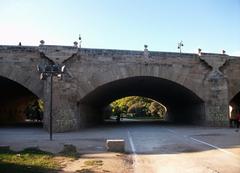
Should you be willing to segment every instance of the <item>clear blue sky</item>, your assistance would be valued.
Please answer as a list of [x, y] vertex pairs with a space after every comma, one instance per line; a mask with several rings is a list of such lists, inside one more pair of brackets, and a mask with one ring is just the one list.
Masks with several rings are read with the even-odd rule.
[[93, 48], [127, 49], [134, 50], [143, 50], [143, 44], [149, 45], [149, 50], [160, 51], [177, 51], [177, 43], [182, 40], [184, 44], [183, 51], [191, 53], [196, 52], [199, 47], [205, 52], [221, 53], [222, 48], [226, 50], [228, 54], [240, 55], [240, 0], [0, 0], [0, 44], [16, 45], [21, 41], [23, 45], [38, 45], [41, 39], [45, 40], [46, 44], [73, 45], [73, 42], [78, 40], [78, 34], [82, 35], [82, 47]]

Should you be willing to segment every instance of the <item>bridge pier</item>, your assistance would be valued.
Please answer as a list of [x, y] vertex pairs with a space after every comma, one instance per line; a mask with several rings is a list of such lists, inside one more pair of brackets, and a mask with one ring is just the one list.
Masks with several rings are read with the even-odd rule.
[[229, 110], [228, 91], [228, 86], [226, 78], [218, 71], [212, 71], [208, 77], [207, 79], [207, 83], [210, 89], [206, 92], [208, 95], [207, 99], [205, 103], [206, 113], [205, 125], [210, 126], [225, 126], [227, 127], [229, 123], [228, 116]]
[[[206, 113], [205, 125], [208, 126], [225, 127], [227, 127], [229, 124], [228, 116], [229, 110], [229, 104], [227, 100], [223, 98], [221, 94], [219, 93], [218, 97], [217, 95], [218, 99], [210, 99], [205, 103]], [[215, 92], [211, 93], [214, 94], [214, 93]]]
[[79, 128], [83, 128], [88, 126], [92, 126], [100, 123], [98, 122], [102, 122], [103, 118], [102, 120], [102, 112], [100, 108], [97, 108], [86, 104], [82, 104], [78, 103], [78, 109], [79, 109], [77, 113], [79, 117]]
[[[79, 119], [77, 115], [77, 107], [75, 103], [76, 103], [74, 95], [72, 92], [72, 90], [68, 90], [64, 87], [65, 83], [64, 81], [60, 81], [57, 79], [53, 79], [52, 108], [52, 114], [53, 118], [52, 122], [53, 132], [59, 132], [74, 131], [78, 130], [79, 126]], [[50, 109], [50, 79], [47, 79], [44, 84], [44, 96], [45, 100], [44, 119], [44, 128], [49, 131], [50, 123], [49, 125]]]
[[229, 91], [228, 89], [229, 85], [228, 81], [228, 77], [225, 73], [224, 75], [223, 69], [226, 68], [226, 63], [227, 65], [229, 61], [229, 57], [224, 55], [218, 56], [220, 55], [208, 54], [202, 54], [198, 57], [209, 67], [210, 71], [206, 74], [205, 80], [204, 78], [203, 82], [205, 90], [204, 92], [205, 98], [205, 109], [206, 107], [205, 125], [210, 126], [227, 126], [228, 124], [229, 102]]

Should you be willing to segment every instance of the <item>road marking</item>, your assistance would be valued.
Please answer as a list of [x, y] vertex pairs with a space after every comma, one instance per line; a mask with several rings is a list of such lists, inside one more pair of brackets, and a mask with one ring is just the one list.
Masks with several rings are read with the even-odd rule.
[[167, 130], [172, 133], [177, 134], [174, 130], [168, 129]]
[[219, 147], [208, 143], [194, 138], [192, 137], [189, 138], [195, 141], [206, 145], [216, 149], [227, 154], [239, 159], [240, 157], [237, 155], [233, 153]]
[[[168, 131], [178, 136], [179, 139], [179, 135], [176, 131], [169, 129], [165, 129]], [[188, 138], [188, 136], [187, 135], [183, 135], [184, 138]], [[182, 138], [181, 137], [181, 139], [182, 139]]]
[[133, 142], [130, 132], [128, 130], [128, 136], [131, 148], [133, 152], [133, 154], [136, 154], [136, 150], [134, 145]]
[[[196, 139], [192, 137], [188, 137], [187, 135], [183, 135], [183, 137], [192, 139], [193, 140], [199, 143], [204, 144], [211, 147], [216, 149], [227, 154], [232, 156], [238, 159], [240, 158], [239, 156], [233, 153], [219, 147], [212, 144], [210, 144], [206, 142]], [[169, 129], [167, 129], [168, 131], [174, 134], [179, 136], [179, 135], [176, 131]]]
[[133, 153], [133, 164], [134, 172], [136, 172], [137, 162], [137, 156], [135, 146], [134, 146], [132, 137], [129, 131], [128, 132], [128, 136], [131, 148], [131, 149]]

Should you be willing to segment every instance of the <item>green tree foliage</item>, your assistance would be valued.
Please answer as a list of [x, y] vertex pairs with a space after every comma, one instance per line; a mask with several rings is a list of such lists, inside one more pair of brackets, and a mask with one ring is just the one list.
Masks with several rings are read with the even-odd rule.
[[121, 99], [115, 101], [110, 104], [111, 109], [112, 111], [112, 115], [115, 116], [119, 115], [124, 116], [133, 116], [138, 117], [136, 116], [142, 117], [144, 116], [164, 118], [164, 116], [167, 110], [166, 109], [163, 105], [151, 99], [145, 97], [137, 96], [128, 96], [130, 97], [125, 97]]
[[42, 100], [38, 99], [39, 100], [32, 100], [27, 107], [26, 106], [25, 112], [27, 119], [33, 120], [42, 121], [43, 117], [44, 106], [44, 102]]

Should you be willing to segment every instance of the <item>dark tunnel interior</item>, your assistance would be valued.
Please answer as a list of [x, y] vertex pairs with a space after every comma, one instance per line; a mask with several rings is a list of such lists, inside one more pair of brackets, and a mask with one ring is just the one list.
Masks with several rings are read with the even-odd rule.
[[167, 119], [170, 122], [178, 123], [195, 124], [201, 124], [204, 119], [204, 102], [194, 93], [185, 87], [181, 85], [171, 81], [165, 79], [154, 77], [140, 76], [117, 80], [100, 86], [80, 100], [80, 115], [84, 117], [84, 121], [87, 121], [87, 123], [91, 123], [94, 119], [98, 119], [100, 122], [101, 116], [95, 117], [100, 114], [101, 114], [101, 110], [112, 102], [118, 99], [128, 96], [141, 96], [150, 98], [155, 100], [167, 107], [168, 112]]
[[29, 106], [30, 105], [34, 103], [38, 100], [38, 99], [39, 98], [26, 88], [20, 84], [14, 81], [7, 78], [3, 77], [0, 76], [0, 125], [5, 125], [22, 123], [26, 122], [27, 116], [27, 112], [26, 112]]
[[[238, 113], [239, 115], [240, 111], [240, 92], [239, 92], [230, 100], [229, 107], [229, 112], [230, 126], [234, 126], [233, 125], [232, 119], [236, 119]], [[236, 122], [235, 123], [236, 125]]]
[[[240, 109], [240, 92], [238, 92], [230, 101], [230, 105], [234, 107], [238, 107]], [[239, 110], [239, 111], [240, 111], [240, 110]]]

